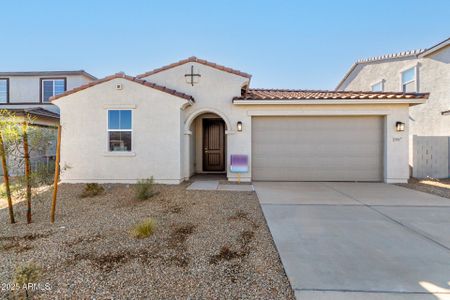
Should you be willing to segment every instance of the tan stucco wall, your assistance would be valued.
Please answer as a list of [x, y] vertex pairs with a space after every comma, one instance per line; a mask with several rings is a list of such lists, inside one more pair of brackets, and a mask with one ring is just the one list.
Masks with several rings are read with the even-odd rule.
[[[384, 165], [384, 181], [389, 183], [398, 182], [404, 182], [409, 178], [408, 157], [408, 131], [398, 132], [394, 129], [396, 121], [406, 122], [408, 117], [408, 104], [387, 105], [383, 105], [292, 105], [286, 106], [276, 105], [252, 106], [254, 105], [239, 106], [244, 129], [243, 131], [232, 136], [233, 141], [231, 144], [235, 147], [243, 150], [250, 155], [251, 153], [251, 116], [258, 116], [272, 115], [279, 116], [317, 116], [374, 115], [385, 116], [385, 142]], [[244, 177], [251, 177], [250, 173]]]
[[[230, 179], [238, 177], [229, 172], [229, 159], [231, 154], [243, 154], [252, 155], [248, 151], [251, 141], [243, 140], [245, 137], [241, 135], [236, 135], [236, 122], [245, 120], [245, 111], [232, 104], [233, 97], [241, 95], [241, 86], [248, 84], [249, 79], [226, 72], [221, 71], [214, 68], [197, 63], [188, 63], [183, 65], [154, 74], [143, 79], [180, 91], [193, 96], [195, 100], [194, 104], [188, 107], [182, 112], [184, 128], [184, 134], [180, 137], [187, 150], [191, 147], [192, 141], [198, 141], [202, 138], [196, 134], [196, 139], [193, 139], [194, 129], [198, 127], [193, 125], [197, 117], [205, 113], [214, 113], [223, 118], [226, 124], [226, 143], [227, 147], [226, 151], [227, 175]], [[192, 157], [190, 151], [185, 150], [182, 156], [183, 172], [183, 176], [185, 180], [193, 173], [193, 166]], [[201, 77], [199, 83], [192, 86], [186, 83], [184, 74], [190, 73], [192, 64], [194, 67], [194, 71], [200, 73]], [[195, 161], [197, 171], [201, 170], [201, 161], [198, 156], [199, 150], [197, 146], [197, 153]], [[250, 180], [250, 173], [243, 176]]]
[[410, 112], [410, 131], [411, 135], [431, 136], [450, 136], [450, 116], [444, 116], [440, 113], [450, 109], [450, 46], [423, 58], [410, 58], [389, 60], [385, 61], [360, 64], [356, 68], [343, 84], [338, 88], [341, 90], [371, 90], [371, 85], [381, 80], [384, 80], [385, 91], [401, 91], [401, 71], [417, 65], [418, 71], [418, 92], [431, 92], [430, 96], [426, 104], [411, 107]]
[[[241, 175], [241, 181], [251, 181], [251, 158], [252, 148], [251, 133], [253, 116], [268, 115], [282, 116], [361, 115], [379, 115], [385, 118], [384, 182], [404, 182], [409, 178], [408, 159], [408, 131], [395, 132], [395, 121], [408, 122], [408, 104], [346, 104], [326, 105], [322, 104], [272, 105], [237, 105], [232, 103], [233, 97], [240, 95], [242, 87], [249, 79], [195, 63], [190, 63], [149, 76], [145, 79], [194, 96], [196, 102], [185, 108], [186, 100], [122, 79], [116, 79], [68, 96], [56, 101], [61, 110], [62, 133], [61, 165], [63, 169], [62, 180], [66, 182], [134, 182], [138, 179], [154, 176], [157, 182], [166, 183], [177, 183], [188, 178], [196, 171], [201, 170], [201, 142], [201, 134], [200, 125], [202, 116], [214, 114], [223, 118], [226, 124], [226, 169], [229, 180], [237, 180], [238, 176], [229, 171], [229, 160], [231, 154], [244, 154], [249, 156], [250, 172]], [[116, 107], [133, 108], [133, 155], [111, 154], [107, 152], [107, 109]], [[202, 75], [200, 82], [193, 87], [185, 82], [184, 76], [190, 69], [191, 64]], [[243, 124], [243, 132], [237, 132], [236, 124], [240, 120]], [[121, 82], [125, 88], [119, 91], [114, 88], [117, 82]], [[70, 167], [64, 171], [65, 164]]]
[[[181, 107], [188, 101], [184, 99], [123, 79], [115, 79], [60, 99], [53, 103], [60, 107], [62, 131], [61, 161], [62, 173], [62, 182], [134, 182], [139, 179], [154, 177], [156, 182], [165, 183], [180, 183], [181, 174], [181, 161], [180, 154], [182, 147], [180, 143], [181, 129]], [[133, 113], [133, 120], [132, 153], [108, 152], [107, 119], [107, 109], [131, 109]], [[124, 89], [120, 90], [114, 89], [117, 83], [122, 83]]]
[[[400, 132], [395, 132], [395, 122], [399, 121], [407, 123], [408, 117], [408, 104], [352, 105], [232, 105], [232, 98], [240, 94], [241, 86], [248, 82], [248, 79], [221, 71], [197, 63], [189, 63], [184, 65], [155, 74], [144, 79], [170, 87], [194, 96], [196, 102], [181, 113], [184, 117], [183, 121], [185, 126], [184, 139], [185, 149], [192, 148], [192, 135], [195, 134], [197, 138], [195, 171], [201, 171], [201, 149], [199, 141], [199, 116], [211, 112], [223, 117], [228, 126], [226, 135], [227, 173], [229, 180], [237, 180], [238, 175], [229, 172], [229, 160], [231, 154], [244, 154], [249, 156], [249, 162], [251, 166], [251, 117], [258, 115], [336, 115], [380, 115], [385, 116], [386, 125], [385, 144], [385, 158], [384, 181], [389, 182], [404, 182], [409, 178], [408, 157], [408, 131]], [[186, 150], [182, 159], [184, 176], [186, 180], [193, 172], [192, 152]], [[193, 87], [185, 83], [184, 74], [189, 73], [191, 64], [195, 66], [195, 71], [202, 74], [200, 82]], [[241, 175], [241, 180], [251, 181], [251, 167], [249, 172]], [[237, 132], [235, 124], [240, 120], [243, 124], [243, 132]]]

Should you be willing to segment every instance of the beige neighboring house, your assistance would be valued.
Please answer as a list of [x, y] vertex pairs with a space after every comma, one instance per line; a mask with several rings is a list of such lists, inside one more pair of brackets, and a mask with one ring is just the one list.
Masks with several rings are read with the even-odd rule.
[[[34, 125], [41, 126], [56, 127], [59, 123], [59, 109], [49, 101], [50, 97], [63, 93], [66, 91], [93, 81], [97, 78], [82, 70], [77, 71], [48, 71], [26, 72], [0, 72], [0, 110], [5, 109], [14, 113], [19, 119], [25, 116], [31, 116]], [[46, 153], [34, 153], [32, 159], [32, 164], [42, 160], [47, 161], [55, 156], [55, 151], [54, 147], [50, 147]], [[13, 166], [9, 166], [12, 174], [16, 173]]]
[[251, 75], [194, 57], [186, 59], [134, 77], [119, 73], [71, 90], [52, 98], [52, 102], [60, 108], [62, 135], [61, 153], [62, 181], [70, 183], [85, 182], [133, 183], [137, 180], [153, 176], [156, 182], [177, 184], [198, 173], [224, 173], [230, 181], [242, 180], [293, 181], [357, 181], [406, 182], [409, 177], [408, 160], [408, 130], [403, 128], [408, 119], [410, 106], [421, 105], [427, 101], [428, 94], [412, 93], [346, 92], [270, 89], [251, 88]]
[[[412, 135], [425, 136], [450, 136], [450, 37], [440, 43], [429, 48], [376, 57], [357, 61], [350, 69], [336, 88], [337, 91], [356, 90], [369, 90], [379, 92], [427, 92], [431, 95], [425, 104], [411, 107], [409, 117], [409, 125], [410, 141]], [[410, 162], [412, 165], [412, 142], [410, 148]]]
[[19, 117], [29, 113], [35, 120], [36, 124], [43, 125], [56, 126], [59, 122], [59, 109], [49, 101], [50, 97], [63, 93], [66, 91], [93, 81], [97, 78], [82, 70], [77, 71], [48, 71], [26, 72], [0, 72], [0, 109], [5, 109], [15, 112]]

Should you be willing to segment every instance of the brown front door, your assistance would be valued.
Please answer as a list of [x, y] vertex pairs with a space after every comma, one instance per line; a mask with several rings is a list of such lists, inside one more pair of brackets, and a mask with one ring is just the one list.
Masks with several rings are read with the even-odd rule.
[[225, 125], [223, 120], [219, 119], [203, 119], [203, 171], [225, 171], [225, 157], [224, 153], [225, 135]]

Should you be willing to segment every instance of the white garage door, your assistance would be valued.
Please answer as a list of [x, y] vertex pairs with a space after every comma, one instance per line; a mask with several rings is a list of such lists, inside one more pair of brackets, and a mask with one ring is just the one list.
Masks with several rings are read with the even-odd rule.
[[325, 116], [321, 117], [252, 117], [252, 166], [253, 180], [280, 181], [383, 181], [384, 118], [380, 116]]

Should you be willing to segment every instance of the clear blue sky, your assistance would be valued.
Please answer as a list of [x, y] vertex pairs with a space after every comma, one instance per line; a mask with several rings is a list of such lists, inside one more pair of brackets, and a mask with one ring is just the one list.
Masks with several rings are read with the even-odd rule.
[[0, 48], [0, 71], [53, 70], [84, 69], [99, 78], [120, 71], [135, 75], [193, 55], [253, 74], [252, 87], [285, 88], [333, 89], [347, 70], [356, 59], [419, 48], [426, 48], [450, 36], [450, 0], [408, 0], [276, 1], [197, 1], [193, 0], [173, 1], [98, 1], [94, 0], [46, 1], [0, 0], [2, 42]]

